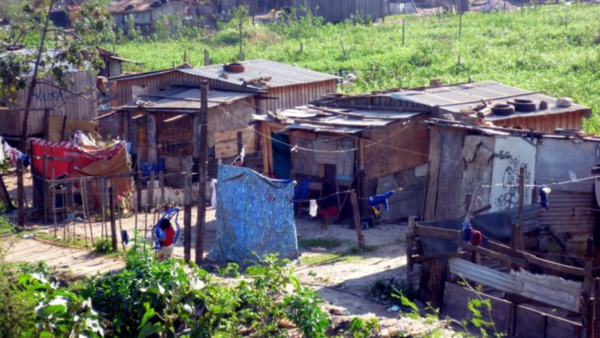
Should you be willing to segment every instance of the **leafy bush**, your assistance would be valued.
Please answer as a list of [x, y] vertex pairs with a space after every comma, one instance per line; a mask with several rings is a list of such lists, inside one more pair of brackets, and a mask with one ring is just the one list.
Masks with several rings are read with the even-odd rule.
[[99, 253], [106, 254], [112, 251], [112, 243], [111, 239], [106, 238], [102, 237], [95, 240], [93, 244], [93, 251]]

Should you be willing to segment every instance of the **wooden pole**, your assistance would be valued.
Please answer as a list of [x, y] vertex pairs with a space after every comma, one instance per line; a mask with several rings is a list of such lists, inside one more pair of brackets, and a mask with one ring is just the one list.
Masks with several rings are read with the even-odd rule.
[[25, 195], [23, 176], [24, 175], [23, 171], [23, 167], [22, 160], [18, 158], [17, 161], [17, 176], [18, 198], [18, 225], [24, 228], [25, 226], [25, 212], [24, 207], [25, 209], [24, 200], [25, 198], [24, 193]]
[[459, 16], [459, 38], [461, 38], [462, 34], [462, 21], [463, 13], [461, 12]]
[[[87, 209], [90, 204], [87, 198], [88, 198], [88, 194], [89, 190], [88, 189], [87, 180], [83, 180], [83, 188], [82, 199], [84, 211], [84, 215], [87, 213], [87, 217], [90, 231], [90, 234], [92, 245], [94, 244], [93, 227], [92, 228], [91, 214], [87, 212]], [[86, 235], [86, 247], [87, 245], [87, 233]], [[85, 229], [85, 225], [84, 223], [84, 227]], [[91, 207], [90, 210], [92, 209]]]
[[44, 171], [42, 174], [44, 181], [43, 189], [44, 201], [44, 220], [47, 225], [48, 222], [48, 209], [49, 205], [48, 198], [48, 182], [47, 178], [48, 166], [48, 155], [44, 155]]
[[189, 262], [191, 258], [191, 234], [192, 230], [191, 219], [192, 195], [191, 197], [193, 161], [191, 157], [187, 157], [184, 161], [185, 170], [184, 189], [184, 258], [186, 262]]
[[[161, 195], [161, 201], [160, 205], [164, 205], [166, 203], [165, 188], [164, 173], [165, 172], [161, 171], [159, 173], [159, 183]], [[162, 210], [165, 211], [167, 210]]]
[[86, 210], [86, 199], [85, 195], [87, 195], [87, 191], [86, 191], [84, 183], [84, 179], [80, 179], [80, 189], [82, 201], [83, 217], [84, 219], [83, 224], [84, 232], [85, 246], [88, 247], [88, 243], [87, 241], [88, 239], [87, 234], [86, 221], [89, 219], [88, 214]]
[[[125, 251], [125, 243], [123, 239], [122, 216], [123, 218], [123, 208], [119, 205], [118, 204], [119, 214], [119, 231], [121, 235], [121, 239], [122, 247], [123, 251]], [[117, 190], [116, 195], [118, 201], [119, 197], [121, 196], [119, 191], [117, 187]]]
[[210, 61], [209, 52], [206, 48], [204, 51], [204, 66], [208, 66], [210, 65]]
[[61, 132], [61, 136], [60, 141], [63, 141], [65, 139], [66, 125], [67, 117], [68, 116], [64, 115], [62, 123]]
[[405, 45], [405, 21], [403, 18], [402, 23], [402, 45]]
[[358, 245], [359, 250], [362, 252], [364, 251], [365, 247], [364, 235], [362, 233], [362, 228], [360, 218], [356, 193], [353, 189], [352, 191], [351, 189], [350, 194], [353, 212], [353, 216], [356, 230], [357, 233]]
[[106, 226], [106, 203], [105, 184], [105, 180], [103, 177], [100, 181], [100, 185], [98, 190], [100, 191], [99, 195], [101, 199], [102, 217], [102, 223], [101, 236], [102, 238], [106, 238], [108, 237], [108, 233], [106, 231], [107, 227]]
[[208, 137], [207, 133], [208, 113], [208, 93], [209, 95], [208, 81], [205, 80], [201, 82], [201, 105], [199, 115], [200, 145], [201, 145], [200, 149], [198, 171], [199, 179], [197, 220], [196, 233], [195, 257], [195, 261], [199, 266], [203, 260], [205, 228], [206, 198], [207, 173], [208, 151]]
[[47, 141], [49, 141], [49, 117], [50, 109], [48, 108], [47, 107], [44, 111], [43, 119], [44, 127], [44, 139]]
[[155, 204], [154, 201], [154, 186], [155, 176], [155, 172], [152, 170], [150, 174], [150, 182], [148, 183], [147, 190], [148, 203], [147, 207], [149, 206], [151, 211], [153, 209]]
[[[52, 171], [51, 190], [52, 188], [52, 206], [54, 222], [54, 228], [55, 238], [57, 238], [57, 232], [58, 230], [57, 225], [56, 204], [56, 189], [54, 177], [55, 175], [55, 168], [53, 168]], [[63, 240], [64, 238], [64, 233], [63, 235]]]
[[112, 248], [113, 252], [119, 251], [118, 250], [118, 246], [116, 232], [115, 212], [114, 207], [113, 188], [114, 187], [110, 186], [108, 192], [109, 190], [109, 204], [110, 214], [111, 228]]
[[525, 168], [521, 167], [519, 170], [519, 198], [518, 211], [519, 219], [517, 231], [517, 239], [518, 247], [515, 249], [522, 251], [524, 250], [523, 234], [524, 220], [524, 203], [525, 195], [524, 191], [525, 177]]

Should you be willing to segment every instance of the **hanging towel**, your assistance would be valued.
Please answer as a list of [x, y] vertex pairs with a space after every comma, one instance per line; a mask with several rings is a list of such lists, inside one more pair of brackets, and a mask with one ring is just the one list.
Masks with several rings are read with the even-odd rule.
[[540, 200], [540, 204], [548, 210], [549, 210], [549, 206], [548, 195], [550, 194], [551, 190], [548, 186], [541, 186], [539, 189]]

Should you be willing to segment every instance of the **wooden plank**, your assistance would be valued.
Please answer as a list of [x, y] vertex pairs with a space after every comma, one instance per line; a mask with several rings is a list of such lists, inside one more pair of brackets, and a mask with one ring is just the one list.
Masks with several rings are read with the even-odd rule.
[[[471, 290], [455, 284], [447, 282], [445, 285], [444, 300], [442, 311], [444, 315], [459, 321], [472, 319], [472, 313], [468, 307], [469, 300], [480, 298], [490, 301], [492, 309], [491, 313], [494, 324], [498, 333], [507, 333], [510, 329], [512, 317], [512, 304], [507, 301]], [[488, 320], [486, 311], [483, 311], [485, 320]]]
[[[67, 119], [65, 126], [65, 135], [68, 135], [75, 130], [79, 130], [90, 133], [90, 134], [95, 140], [95, 134], [96, 126], [93, 122], [69, 119]], [[49, 140], [54, 142], [63, 141], [61, 138], [61, 135], [63, 120], [61, 117], [49, 116], [48, 123]]]
[[461, 239], [461, 232], [457, 230], [452, 230], [433, 227], [419, 225], [415, 224], [414, 231], [415, 235], [431, 237], [460, 241]]
[[255, 146], [255, 142], [250, 142], [254, 136], [254, 129], [243, 128], [237, 129], [219, 132], [215, 132], [215, 158], [226, 158], [239, 155], [238, 148], [238, 133], [242, 133], [242, 139], [243, 143], [242, 146], [246, 146], [246, 153], [252, 153], [256, 151]]
[[465, 242], [461, 242], [460, 245], [463, 249], [468, 250], [474, 251], [488, 257], [506, 262], [512, 263], [521, 266], [525, 266], [525, 260], [521, 259], [515, 258], [495, 252], [491, 250], [476, 246], [470, 244]]
[[541, 338], [545, 338], [545, 325], [546, 325], [544, 316], [540, 313], [536, 311], [526, 308], [517, 305], [516, 310], [516, 314], [515, 331], [516, 335], [524, 337]]
[[407, 169], [416, 167], [428, 162], [429, 156], [429, 145], [430, 141], [429, 130], [427, 126], [418, 122], [424, 117], [416, 118], [406, 125], [401, 122], [392, 123], [384, 128], [372, 131], [364, 132], [365, 142], [365, 154], [366, 162], [365, 173], [367, 179], [372, 179], [403, 171]]
[[295, 130], [294, 133], [295, 136], [303, 138], [308, 140], [313, 141], [317, 139], [317, 135], [315, 133], [299, 130]]
[[441, 162], [440, 155], [440, 149], [439, 140], [441, 128], [436, 126], [432, 126], [431, 131], [430, 154], [430, 159], [428, 167], [427, 182], [425, 195], [423, 209], [423, 214], [424, 220], [429, 221], [435, 220], [435, 213], [437, 202], [438, 180], [440, 172], [440, 166]]

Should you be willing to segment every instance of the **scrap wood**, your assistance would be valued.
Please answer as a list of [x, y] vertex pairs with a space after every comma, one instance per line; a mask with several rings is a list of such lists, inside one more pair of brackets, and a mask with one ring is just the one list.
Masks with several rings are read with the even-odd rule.
[[583, 265], [578, 259], [574, 257], [564, 241], [550, 228], [552, 227], [547, 226], [546, 228], [550, 234], [557, 243], [573, 263], [578, 267], [583, 267]]

